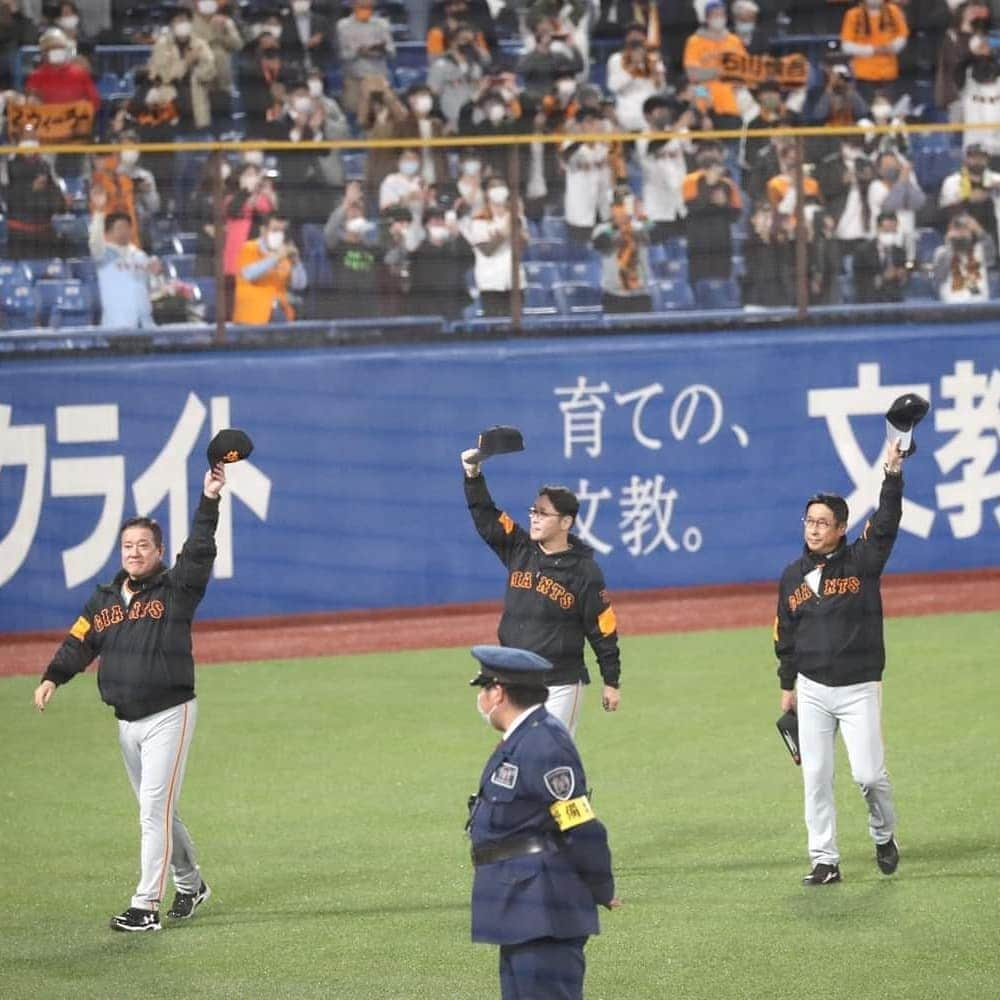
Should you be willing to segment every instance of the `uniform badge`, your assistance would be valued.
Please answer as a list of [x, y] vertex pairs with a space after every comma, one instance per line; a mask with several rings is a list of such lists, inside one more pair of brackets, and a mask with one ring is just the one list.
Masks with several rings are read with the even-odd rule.
[[559, 800], [569, 800], [575, 787], [575, 777], [572, 768], [567, 766], [563, 766], [551, 770], [545, 773], [543, 779], [546, 787], [553, 797]]
[[490, 781], [494, 784], [509, 789], [513, 789], [516, 783], [519, 769], [517, 765], [509, 762], [504, 762], [498, 766], [491, 776]]

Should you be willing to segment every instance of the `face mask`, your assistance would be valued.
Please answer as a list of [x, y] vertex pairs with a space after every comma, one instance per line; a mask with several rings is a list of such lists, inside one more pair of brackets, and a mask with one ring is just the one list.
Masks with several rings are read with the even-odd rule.
[[882, 6], [882, 0], [865, 0], [865, 7], [871, 10], [879, 10]]
[[269, 231], [266, 235], [266, 244], [269, 250], [276, 251], [280, 249], [284, 244], [285, 238], [283, 231]]
[[279, 38], [282, 30], [280, 25], [272, 25], [264, 25], [262, 29], [262, 34], [266, 34], [273, 38]]
[[190, 21], [182, 21], [173, 25], [172, 30], [175, 37], [180, 40], [184, 40], [190, 37], [192, 28]]
[[347, 221], [345, 225], [345, 230], [349, 233], [359, 235], [363, 233], [367, 230], [368, 226], [367, 220], [362, 217], [356, 217]]
[[232, 169], [228, 163], [224, 162], [221, 166], [220, 171], [221, 177], [224, 181], [230, 177]]
[[311, 110], [312, 102], [310, 97], [295, 97], [292, 102], [292, 109], [298, 114], [306, 114]]
[[576, 81], [568, 79], [563, 79], [558, 81], [556, 87], [558, 95], [565, 99], [573, 96], [577, 88]]
[[442, 242], [448, 239], [450, 234], [449, 230], [446, 226], [432, 225], [428, 227], [428, 235], [431, 240], [437, 242]]
[[243, 190], [250, 191], [255, 190], [259, 182], [258, 174], [254, 173], [249, 174], [244, 174], [240, 179], [240, 185]]
[[399, 165], [401, 173], [407, 176], [413, 176], [419, 171], [419, 161], [409, 159], [401, 161]]
[[481, 170], [481, 165], [480, 161], [472, 160], [467, 160], [462, 163], [462, 173], [467, 176], [478, 176]]
[[416, 113], [422, 115], [426, 115], [431, 111], [433, 104], [433, 99], [428, 95], [424, 94], [416, 97], [413, 102], [413, 108]]
[[505, 108], [499, 105], [491, 105], [487, 112], [487, 116], [490, 122], [494, 124], [498, 124], [503, 121], [506, 115]]
[[853, 163], [855, 161], [862, 155], [861, 150], [855, 147], [846, 146], [842, 148], [842, 155], [844, 160], [849, 163]]
[[487, 711], [482, 707], [481, 700], [482, 694], [486, 692], [484, 688], [477, 696], [476, 705], [480, 716], [487, 725], [492, 727], [491, 716], [496, 707]]
[[209, 17], [215, 14], [219, 8], [216, 0], [200, 0], [198, 7], [199, 12], [204, 16]]
[[251, 150], [244, 153], [243, 157], [244, 163], [258, 165], [263, 164], [264, 155], [262, 151], [258, 150]]
[[506, 204], [509, 198], [509, 188], [501, 186], [497, 186], [490, 189], [488, 193], [488, 198], [493, 204], [500, 205]]
[[58, 19], [57, 22], [58, 26], [63, 30], [69, 32], [75, 32], [79, 23], [79, 17], [76, 15], [67, 15]]
[[878, 243], [883, 248], [888, 248], [897, 247], [902, 245], [902, 235], [897, 233], [878, 233]]
[[121, 151], [120, 158], [122, 165], [129, 166], [134, 166], [138, 161], [141, 153], [137, 150], [129, 149]]
[[310, 0], [293, 0], [292, 7], [295, 14], [302, 15], [308, 14], [310, 10]]
[[890, 105], [882, 103], [872, 105], [871, 110], [872, 116], [875, 121], [879, 123], [884, 123], [888, 121], [891, 115], [892, 109]]
[[48, 51], [48, 60], [50, 64], [57, 65], [63, 64], [67, 61], [69, 53], [66, 48], [55, 48]]
[[718, 32], [724, 31], [726, 27], [726, 21], [725, 17], [718, 17], [714, 16], [707, 19], [706, 24], [707, 28], [711, 31]]
[[145, 103], [149, 106], [155, 105], [161, 103], [163, 96], [159, 88], [153, 88], [148, 89], [145, 99]]
[[741, 21], [736, 23], [735, 28], [736, 32], [740, 37], [742, 39], [747, 39], [751, 37], [755, 28], [755, 22], [751, 21]]
[[323, 81], [316, 78], [312, 78], [307, 81], [307, 86], [311, 97], [319, 97], [323, 95]]

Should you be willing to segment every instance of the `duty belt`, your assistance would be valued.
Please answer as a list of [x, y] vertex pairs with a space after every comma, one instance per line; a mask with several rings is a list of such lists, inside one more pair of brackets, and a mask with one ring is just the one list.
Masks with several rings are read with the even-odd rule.
[[550, 837], [539, 835], [525, 835], [506, 839], [502, 841], [472, 846], [471, 851], [472, 863], [477, 866], [537, 854], [556, 849], [558, 845], [554, 843]]

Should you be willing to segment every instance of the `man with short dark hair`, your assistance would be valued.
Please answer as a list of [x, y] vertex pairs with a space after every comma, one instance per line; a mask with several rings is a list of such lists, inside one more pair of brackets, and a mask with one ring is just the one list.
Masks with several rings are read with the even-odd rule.
[[480, 661], [480, 674], [469, 683], [477, 687], [477, 710], [487, 724], [504, 735], [484, 767], [477, 793], [470, 798], [468, 824], [474, 873], [472, 896], [472, 940], [500, 945], [501, 1000], [582, 1000], [585, 963], [584, 948], [588, 937], [599, 932], [597, 905], [613, 910], [622, 905], [615, 892], [607, 832], [590, 805], [583, 766], [569, 733], [543, 706], [551, 662], [527, 650], [500, 646], [475, 646], [471, 653]]
[[897, 216], [891, 212], [884, 212], [878, 215], [876, 236], [874, 240], [863, 243], [854, 255], [853, 271], [855, 298], [858, 303], [899, 302], [903, 300], [909, 274], [903, 233], [899, 229]]
[[802, 880], [808, 886], [830, 885], [841, 881], [833, 783], [836, 732], [841, 731], [855, 782], [859, 785], [868, 807], [870, 832], [876, 845], [876, 863], [882, 874], [891, 875], [898, 865], [893, 794], [885, 764], [881, 725], [882, 678], [885, 662], [880, 578], [896, 538], [902, 511], [902, 454], [898, 440], [889, 443], [879, 504], [859, 539], [849, 545], [845, 539], [850, 515], [844, 498], [833, 494], [816, 494], [807, 501], [803, 518], [805, 546], [801, 556], [785, 568], [780, 581], [774, 639], [781, 690], [781, 712], [797, 711], [811, 872]]
[[601, 571], [593, 557], [593, 550], [571, 531], [580, 506], [574, 493], [563, 486], [542, 486], [529, 510], [529, 531], [525, 531], [505, 512], [499, 511], [489, 493], [480, 465], [474, 462], [474, 449], [462, 453], [466, 499], [477, 531], [509, 570], [504, 607], [498, 630], [501, 645], [527, 649], [548, 659], [554, 667], [544, 680], [549, 689], [546, 708], [574, 734], [580, 712], [583, 686], [591, 681], [583, 659], [585, 638], [596, 655], [603, 681], [602, 702], [606, 711], [613, 712], [619, 707], [620, 663], [616, 619]]
[[140, 806], [141, 876], [128, 908], [111, 919], [111, 929], [127, 933], [161, 930], [159, 911], [169, 872], [177, 890], [168, 915], [176, 919], [188, 919], [212, 892], [202, 879], [191, 837], [176, 811], [197, 716], [191, 637], [192, 617], [206, 590], [216, 555], [215, 535], [221, 491], [225, 483], [225, 467], [221, 462], [205, 473], [202, 494], [190, 535], [171, 570], [164, 565], [162, 534], [156, 521], [142, 517], [127, 520], [120, 531], [121, 569], [110, 584], [99, 584], [50, 663], [34, 693], [34, 707], [44, 713], [58, 686], [68, 682], [98, 657], [98, 685], [103, 702], [114, 707], [124, 764]]

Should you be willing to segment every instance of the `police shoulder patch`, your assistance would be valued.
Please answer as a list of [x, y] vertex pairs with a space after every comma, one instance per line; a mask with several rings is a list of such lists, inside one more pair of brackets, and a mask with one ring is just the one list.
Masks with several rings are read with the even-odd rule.
[[509, 789], [513, 789], [516, 785], [519, 769], [517, 765], [510, 762], [502, 762], [496, 769], [491, 776], [490, 781], [494, 784]]
[[569, 800], [572, 795], [575, 785], [575, 776], [572, 768], [567, 766], [561, 766], [546, 772], [543, 777], [544, 783], [549, 792], [558, 800]]

